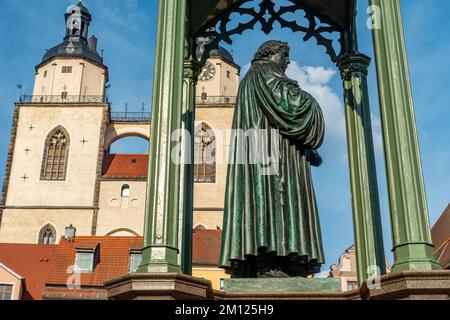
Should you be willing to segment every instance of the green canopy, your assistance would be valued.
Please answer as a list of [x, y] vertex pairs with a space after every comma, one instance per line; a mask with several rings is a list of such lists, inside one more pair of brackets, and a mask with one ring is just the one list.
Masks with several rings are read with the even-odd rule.
[[[357, 0], [289, 0], [295, 3], [299, 3], [310, 9], [313, 13], [332, 25], [337, 26], [343, 29], [347, 29], [351, 24], [355, 10]], [[233, 8], [239, 6], [248, 1], [244, 0], [188, 0], [189, 6], [190, 23], [191, 21], [190, 29], [193, 34], [198, 32], [205, 27], [209, 27], [215, 23], [221, 16]]]

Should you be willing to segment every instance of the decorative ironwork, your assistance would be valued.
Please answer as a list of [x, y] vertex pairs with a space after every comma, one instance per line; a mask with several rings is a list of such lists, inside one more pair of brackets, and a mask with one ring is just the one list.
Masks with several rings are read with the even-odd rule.
[[[345, 31], [338, 26], [332, 25], [320, 17], [313, 14], [305, 5], [296, 2], [290, 1], [285, 5], [276, 4], [276, 0], [263, 0], [259, 2], [251, 0], [243, 0], [218, 20], [215, 25], [211, 25], [205, 30], [201, 32], [197, 35], [197, 41], [200, 64], [203, 66], [209, 57], [209, 52], [214, 49], [218, 48], [220, 42], [223, 41], [231, 45], [233, 35], [242, 34], [244, 31], [253, 29], [259, 23], [263, 32], [269, 34], [273, 29], [275, 23], [279, 23], [282, 28], [288, 28], [295, 32], [301, 32], [305, 34], [302, 40], [307, 41], [312, 38], [316, 38], [318, 46], [323, 46], [333, 62], [336, 62], [339, 56], [344, 52], [345, 42]], [[304, 14], [305, 25], [299, 24], [297, 17], [290, 19], [288, 15], [297, 13], [296, 12], [301, 10]], [[336, 41], [331, 35], [335, 33], [339, 34], [338, 42], [340, 46], [340, 51], [338, 54], [334, 47]], [[236, 24], [235, 14], [239, 15], [237, 26], [229, 28], [231, 21], [231, 17], [233, 14], [233, 25]], [[244, 20], [245, 17], [250, 17], [250, 19]]]
[[196, 105], [225, 105], [236, 104], [236, 96], [211, 96], [203, 97], [200, 96], [196, 97]]
[[33, 96], [29, 95], [22, 95], [20, 98], [19, 103], [45, 104], [52, 103], [72, 104], [85, 103], [108, 103], [108, 99], [104, 96], [84, 96], [62, 95]]
[[111, 119], [112, 121], [121, 122], [151, 122], [151, 113], [149, 112], [111, 112]]

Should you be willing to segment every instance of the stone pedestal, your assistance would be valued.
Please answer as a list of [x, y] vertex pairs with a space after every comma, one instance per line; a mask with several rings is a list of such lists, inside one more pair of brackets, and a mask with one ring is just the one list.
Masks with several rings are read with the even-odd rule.
[[165, 273], [131, 274], [118, 279], [106, 282], [105, 286], [108, 292], [108, 298], [112, 300], [245, 300], [249, 301], [254, 300], [450, 300], [450, 271], [406, 271], [398, 273], [394, 273], [378, 278], [379, 281], [369, 288], [367, 283], [363, 283], [361, 289], [348, 292], [340, 292], [340, 279], [307, 279], [297, 278], [275, 279], [230, 279], [224, 281], [224, 291], [214, 291], [209, 280], [173, 273]]
[[300, 278], [260, 278], [256, 279], [223, 279], [223, 291], [226, 293], [277, 293], [281, 292], [288, 293], [340, 293], [342, 290], [341, 279], [335, 278], [314, 279]]
[[106, 282], [105, 286], [108, 292], [108, 298], [112, 300], [204, 300], [213, 298], [212, 286], [210, 281], [180, 274], [172, 273], [137, 273], [128, 275], [118, 279]]
[[360, 291], [362, 300], [450, 300], [450, 271], [407, 271], [389, 274], [380, 278], [377, 286], [377, 282], [369, 287], [366, 282], [363, 284]]

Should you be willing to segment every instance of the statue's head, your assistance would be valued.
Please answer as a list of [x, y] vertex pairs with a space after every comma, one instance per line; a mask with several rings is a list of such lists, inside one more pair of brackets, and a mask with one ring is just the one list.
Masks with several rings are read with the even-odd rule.
[[290, 62], [289, 56], [290, 48], [287, 42], [279, 41], [275, 40], [271, 40], [262, 44], [257, 51], [255, 55], [254, 59], [263, 59], [272, 61], [280, 65], [285, 72]]

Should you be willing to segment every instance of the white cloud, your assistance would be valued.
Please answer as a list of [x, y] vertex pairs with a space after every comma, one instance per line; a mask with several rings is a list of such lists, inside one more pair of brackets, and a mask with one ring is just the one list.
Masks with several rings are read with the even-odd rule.
[[[286, 72], [287, 76], [299, 82], [300, 87], [304, 90], [308, 92], [317, 99], [323, 111], [326, 125], [326, 135], [324, 148], [339, 146], [338, 156], [340, 161], [344, 163], [348, 163], [348, 158], [346, 144], [346, 129], [344, 107], [341, 93], [337, 93], [331, 86], [330, 83], [337, 72], [331, 68], [308, 66], [300, 66], [297, 61], [292, 61]], [[371, 114], [373, 129], [374, 146], [377, 153], [381, 153], [383, 148], [381, 128], [381, 122], [379, 118], [373, 114]], [[247, 62], [242, 69], [242, 76], [245, 76], [252, 64]]]
[[339, 96], [329, 84], [336, 72], [330, 68], [306, 66], [300, 67], [298, 63], [294, 61], [292, 61], [286, 73], [288, 77], [298, 81], [301, 88], [309, 93], [317, 99], [323, 110], [326, 126], [326, 140], [336, 142], [336, 140], [343, 140], [346, 136], [344, 108], [341, 100]]

